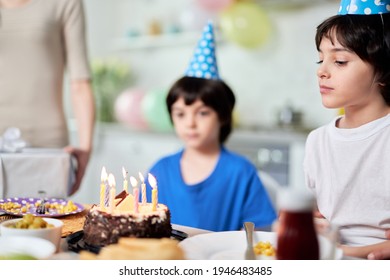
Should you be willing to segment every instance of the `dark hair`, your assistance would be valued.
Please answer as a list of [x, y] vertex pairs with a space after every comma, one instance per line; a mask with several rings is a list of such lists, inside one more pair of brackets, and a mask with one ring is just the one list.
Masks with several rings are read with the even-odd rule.
[[221, 124], [219, 136], [219, 142], [224, 144], [232, 130], [232, 114], [235, 103], [235, 97], [233, 92], [229, 86], [224, 81], [192, 77], [185, 76], [176, 81], [169, 90], [166, 100], [166, 104], [172, 121], [171, 111], [172, 109], [172, 105], [182, 96], [186, 105], [191, 105], [197, 100], [201, 100], [206, 106], [210, 107], [217, 112], [218, 117]]
[[315, 38], [316, 47], [318, 51], [321, 42], [324, 37], [330, 39], [333, 44], [334, 37], [342, 46], [354, 52], [364, 61], [372, 65], [378, 82], [380, 85], [381, 94], [388, 106], [390, 103], [390, 13], [383, 14], [365, 15], [338, 15], [328, 18], [318, 26]]

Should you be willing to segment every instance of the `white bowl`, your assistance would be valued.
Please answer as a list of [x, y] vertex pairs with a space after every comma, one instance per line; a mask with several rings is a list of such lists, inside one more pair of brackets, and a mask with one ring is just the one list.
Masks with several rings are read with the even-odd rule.
[[55, 226], [51, 228], [30, 229], [26, 229], [12, 228], [8, 226], [15, 223], [23, 218], [19, 218], [17, 219], [13, 219], [5, 221], [0, 224], [0, 234], [2, 237], [13, 236], [25, 236], [36, 237], [44, 239], [49, 241], [55, 245], [56, 251], [59, 251], [63, 226], [63, 222], [60, 220], [52, 218], [43, 218], [46, 222]]
[[56, 252], [56, 248], [53, 243], [41, 238], [28, 236], [0, 236], [0, 258], [11, 259], [19, 258], [22, 259], [30, 258], [35, 259], [47, 259]]

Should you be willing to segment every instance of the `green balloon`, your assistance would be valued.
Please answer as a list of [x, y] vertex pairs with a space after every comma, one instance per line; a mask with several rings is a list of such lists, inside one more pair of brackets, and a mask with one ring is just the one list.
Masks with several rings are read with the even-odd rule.
[[147, 92], [143, 98], [142, 104], [141, 104], [144, 117], [149, 127], [153, 130], [165, 132], [166, 131], [172, 131], [173, 128], [171, 122], [168, 110], [167, 111], [166, 102], [167, 90], [156, 89]]
[[267, 40], [271, 31], [271, 25], [267, 15], [257, 4], [249, 2], [237, 2], [227, 7], [229, 8], [223, 10], [220, 17], [220, 21], [221, 29], [226, 38], [239, 45], [246, 48], [254, 48], [259, 46]]

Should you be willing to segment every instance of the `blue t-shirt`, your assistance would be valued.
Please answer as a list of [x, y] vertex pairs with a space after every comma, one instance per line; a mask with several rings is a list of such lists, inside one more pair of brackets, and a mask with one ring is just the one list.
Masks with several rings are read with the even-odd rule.
[[[202, 182], [192, 185], [187, 185], [183, 180], [180, 167], [180, 161], [184, 150], [162, 158], [153, 165], [149, 172], [156, 178], [158, 187], [158, 203], [166, 204], [170, 210], [172, 223], [187, 226], [216, 231], [238, 230], [242, 228], [244, 222], [249, 221], [254, 222], [256, 227], [263, 227], [271, 225], [276, 218], [276, 214], [267, 193], [260, 180], [255, 166], [247, 159], [222, 147], [218, 162], [212, 174]], [[147, 183], [147, 197], [149, 202], [151, 197], [151, 188]]]

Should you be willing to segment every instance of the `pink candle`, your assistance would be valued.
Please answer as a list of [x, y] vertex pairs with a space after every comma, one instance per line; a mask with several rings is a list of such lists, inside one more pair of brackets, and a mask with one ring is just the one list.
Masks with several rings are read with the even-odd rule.
[[127, 172], [124, 168], [123, 166], [122, 168], [122, 172], [124, 181], [123, 182], [123, 190], [127, 192], [128, 194], [128, 185], [127, 176]]
[[140, 171], [139, 173], [139, 177], [141, 181], [142, 197], [142, 205], [146, 205], [147, 200], [146, 197], [146, 184], [144, 182], [144, 178]]
[[109, 213], [112, 213], [115, 209], [115, 205], [116, 187], [115, 178], [113, 174], [111, 172], [108, 176], [108, 180], [110, 188], [109, 193]]
[[105, 209], [105, 205], [106, 187], [107, 173], [105, 167], [103, 166], [101, 174], [101, 178], [100, 193], [100, 201], [99, 205], [101, 210], [103, 211]]
[[134, 204], [134, 209], [135, 213], [139, 213], [139, 194], [138, 181], [132, 175], [130, 178], [130, 182], [133, 188]]

